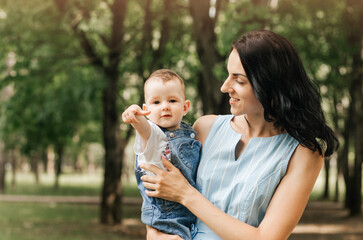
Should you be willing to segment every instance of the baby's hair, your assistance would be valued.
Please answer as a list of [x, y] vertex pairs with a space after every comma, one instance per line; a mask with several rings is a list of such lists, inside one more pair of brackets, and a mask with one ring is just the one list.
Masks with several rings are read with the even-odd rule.
[[183, 79], [175, 72], [171, 70], [167, 69], [161, 69], [154, 71], [145, 82], [144, 87], [144, 93], [147, 84], [154, 79], [160, 79], [165, 83], [169, 81], [175, 80], [177, 79], [181, 83], [183, 94], [185, 91], [185, 85]]

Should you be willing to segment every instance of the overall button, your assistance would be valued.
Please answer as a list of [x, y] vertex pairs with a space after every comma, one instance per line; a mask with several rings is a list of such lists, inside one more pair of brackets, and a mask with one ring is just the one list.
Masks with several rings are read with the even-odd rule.
[[190, 137], [194, 139], [195, 137], [195, 133], [191, 133], [190, 136]]
[[172, 138], [175, 136], [173, 132], [171, 132], [170, 135], [171, 139]]

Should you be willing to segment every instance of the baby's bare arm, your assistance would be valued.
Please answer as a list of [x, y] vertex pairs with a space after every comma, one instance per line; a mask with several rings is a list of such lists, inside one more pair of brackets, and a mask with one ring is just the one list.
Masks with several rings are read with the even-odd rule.
[[150, 135], [151, 130], [149, 124], [144, 116], [150, 114], [150, 111], [145, 111], [140, 108], [140, 106], [136, 105], [132, 105], [126, 109], [122, 114], [122, 120], [129, 125], [130, 123], [146, 143]]

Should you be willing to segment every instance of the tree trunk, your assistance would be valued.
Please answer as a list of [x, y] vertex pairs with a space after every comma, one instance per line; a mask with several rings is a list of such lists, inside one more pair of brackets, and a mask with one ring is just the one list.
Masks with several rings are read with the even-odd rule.
[[33, 172], [35, 179], [35, 181], [38, 185], [39, 181], [39, 167], [38, 169], [39, 156], [38, 152], [34, 152], [36, 153], [31, 154], [30, 159], [31, 171]]
[[344, 145], [339, 155], [340, 160], [345, 184], [346, 191], [345, 192], [345, 208], [349, 208], [351, 201], [351, 193], [352, 195], [351, 187], [350, 170], [348, 158], [349, 152], [351, 135], [352, 131], [354, 110], [352, 105], [350, 105], [348, 111], [347, 118], [344, 125], [345, 127], [343, 134], [344, 140]]
[[101, 223], [111, 224], [121, 223], [121, 200], [122, 196], [121, 185], [122, 159], [123, 154], [120, 150], [120, 138], [118, 114], [116, 102], [118, 94], [117, 81], [117, 71], [116, 68], [114, 74], [109, 74], [107, 86], [103, 93], [103, 134], [105, 150], [105, 163], [104, 182], [102, 194], [101, 211]]
[[5, 180], [5, 173], [6, 173], [5, 169], [6, 157], [4, 149], [4, 144], [2, 143], [0, 143], [0, 193], [4, 193], [5, 191], [5, 185], [6, 187]]
[[[362, 179], [363, 145], [362, 137], [363, 135], [363, 128], [362, 124], [363, 118], [363, 107], [362, 102], [363, 96], [362, 92], [363, 70], [363, 62], [359, 52], [363, 51], [363, 47], [354, 58], [353, 63], [353, 69], [354, 75], [352, 85], [354, 86], [352, 94], [353, 94], [352, 100], [351, 104], [353, 104], [355, 109], [354, 124], [355, 155], [351, 189], [352, 191], [352, 196], [350, 208], [350, 215], [354, 216], [362, 214], [362, 207], [361, 209], [362, 201], [362, 197], [361, 193], [362, 189]], [[363, 42], [363, 36], [360, 41]], [[355, 100], [353, 103], [353, 99]]]
[[121, 178], [122, 168], [123, 150], [121, 144], [119, 124], [119, 113], [117, 108], [118, 86], [118, 78], [119, 74], [118, 67], [122, 50], [122, 46], [124, 31], [124, 22], [128, 0], [115, 0], [111, 8], [113, 16], [111, 35], [109, 46], [108, 65], [104, 67], [107, 84], [103, 92], [103, 135], [105, 150], [105, 166], [104, 181], [102, 193], [101, 208], [100, 218], [102, 223], [107, 224], [114, 224], [121, 223], [122, 217], [121, 207], [122, 197], [122, 189]]
[[347, 34], [346, 36], [349, 43], [352, 48], [352, 70], [350, 88], [351, 101], [350, 103], [353, 109], [353, 130], [355, 155], [354, 164], [352, 167], [352, 174], [350, 175], [349, 190], [351, 192], [349, 195], [349, 205], [350, 215], [362, 215], [362, 198], [361, 194], [362, 184], [362, 179], [363, 143], [362, 139], [363, 133], [362, 125], [363, 117], [363, 107], [362, 102], [363, 94], [362, 90], [363, 84], [362, 85], [363, 77], [363, 60], [361, 54], [363, 47], [363, 28], [362, 24], [363, 18], [363, 2], [360, 0], [347, 0], [346, 11], [344, 16], [345, 24], [350, 27], [345, 29]]
[[16, 184], [16, 180], [17, 166], [17, 156], [18, 156], [16, 151], [17, 150], [13, 149], [12, 148], [10, 158], [12, 169], [12, 176], [11, 185], [11, 189], [14, 189]]
[[64, 148], [63, 144], [58, 144], [60, 145], [56, 146], [56, 150], [55, 167], [55, 182], [54, 187], [55, 189], [59, 189], [59, 178], [62, 172], [62, 162], [63, 158]]
[[[342, 174], [342, 167], [341, 156], [342, 152], [341, 149], [343, 148], [339, 148], [338, 150], [336, 162], [336, 167], [337, 167], [336, 171], [335, 190], [334, 197], [334, 201], [337, 202], [339, 201], [339, 192], [340, 194], [339, 187], [339, 181]], [[341, 135], [341, 131], [339, 129], [339, 125], [338, 123], [339, 119], [338, 108], [337, 110], [338, 102], [336, 93], [336, 89], [332, 89], [333, 93], [333, 105], [330, 107], [334, 109], [333, 114], [333, 120], [335, 132], [340, 135]]]
[[222, 82], [219, 82], [213, 71], [217, 66], [225, 60], [225, 57], [220, 56], [217, 50], [216, 45], [215, 23], [218, 16], [217, 13], [214, 18], [211, 18], [209, 14], [210, 6], [210, 0], [189, 0], [189, 7], [190, 13], [193, 19], [193, 24], [194, 36], [196, 43], [197, 51], [201, 64], [202, 69], [198, 86], [198, 92], [200, 93], [203, 105], [203, 114], [223, 114], [229, 112], [228, 97], [226, 94], [221, 94], [220, 89]]
[[324, 171], [325, 169], [325, 184], [323, 196], [323, 199], [329, 199], [329, 188], [330, 190], [329, 186], [330, 170], [330, 158], [325, 158]]
[[47, 172], [48, 166], [48, 159], [49, 161], [48, 156], [48, 154], [47, 149], [43, 149], [41, 153], [42, 156], [41, 157], [42, 159], [44, 172]]

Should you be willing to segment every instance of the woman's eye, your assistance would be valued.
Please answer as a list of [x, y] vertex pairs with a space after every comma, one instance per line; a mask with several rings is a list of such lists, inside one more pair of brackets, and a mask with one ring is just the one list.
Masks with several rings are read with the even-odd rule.
[[245, 82], [245, 81], [239, 78], [236, 78], [236, 82], [240, 84], [244, 84]]

